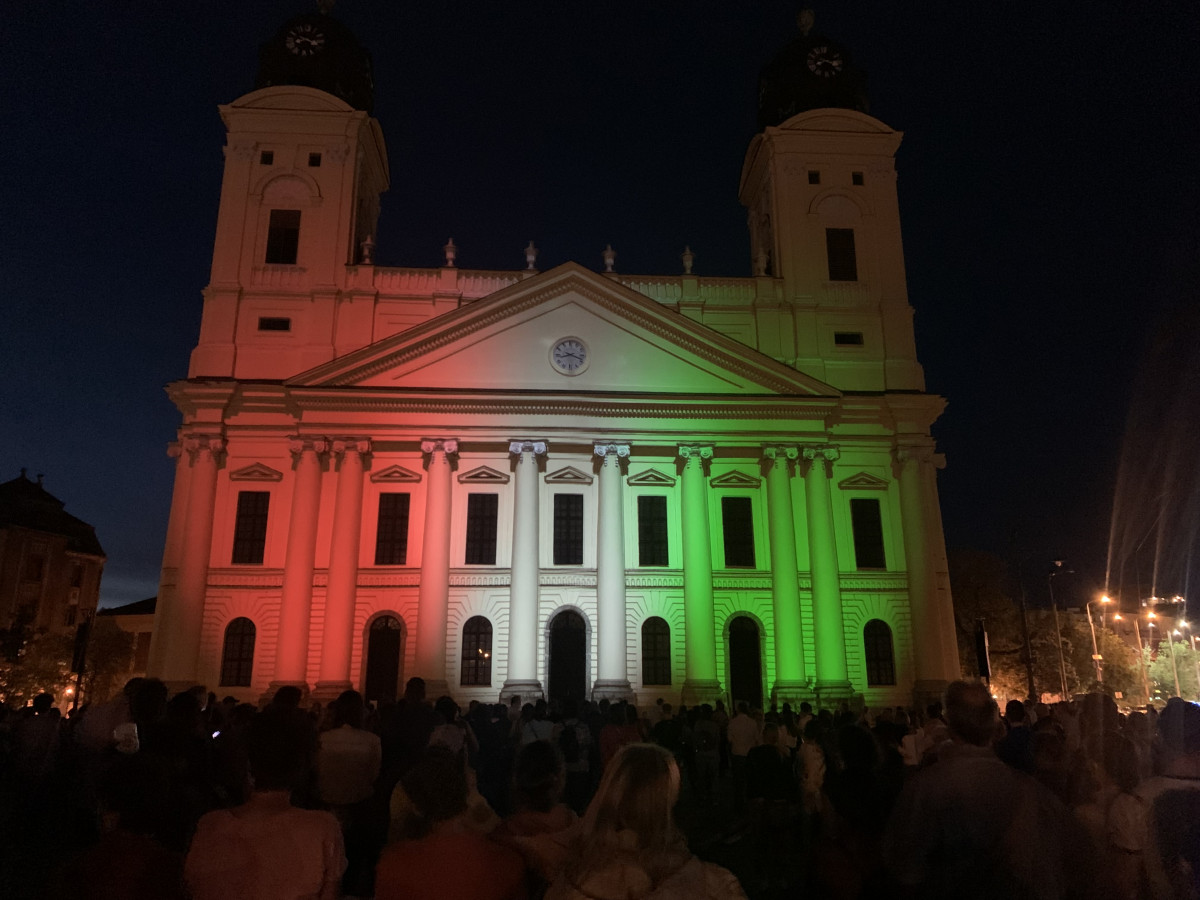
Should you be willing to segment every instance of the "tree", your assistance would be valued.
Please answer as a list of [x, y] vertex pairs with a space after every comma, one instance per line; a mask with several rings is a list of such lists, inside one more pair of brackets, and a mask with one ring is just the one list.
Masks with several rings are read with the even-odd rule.
[[[0, 659], [0, 702], [21, 707], [42, 691], [52, 693], [57, 700], [63, 700], [73, 690], [76, 678], [71, 668], [75, 639], [73, 632], [44, 630], [27, 637], [14, 659]], [[129, 672], [133, 657], [134, 636], [121, 630], [109, 617], [96, 617], [92, 623], [82, 681], [83, 699], [97, 703], [106, 699], [122, 686], [122, 676]]]
[[[1144, 660], [1147, 667], [1152, 690], [1157, 700], [1177, 696], [1188, 699], [1196, 699], [1198, 695], [1197, 670], [1197, 655], [1192, 649], [1189, 643], [1179, 640], [1172, 641], [1169, 648], [1166, 640], [1161, 640], [1154, 649], [1148, 645], [1143, 648]], [[1176, 690], [1176, 671], [1178, 675], [1179, 691]], [[1174, 652], [1174, 662], [1172, 662], [1172, 648]]]

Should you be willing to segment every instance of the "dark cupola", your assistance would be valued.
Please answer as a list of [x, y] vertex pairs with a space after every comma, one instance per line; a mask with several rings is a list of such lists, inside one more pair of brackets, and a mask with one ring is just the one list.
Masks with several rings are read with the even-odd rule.
[[844, 45], [813, 32], [814, 14], [806, 8], [798, 14], [799, 35], [783, 48], [760, 73], [758, 129], [778, 125], [798, 113], [821, 108], [840, 108], [868, 112], [866, 72], [853, 64], [850, 53]]
[[260, 46], [259, 66], [255, 87], [261, 88], [284, 85], [300, 85], [319, 89], [338, 97], [356, 109], [372, 112], [373, 104], [372, 60], [369, 53], [359, 42], [351, 31], [327, 13], [333, 4], [327, 0], [319, 3], [320, 11], [297, 16], [283, 25], [273, 38]]

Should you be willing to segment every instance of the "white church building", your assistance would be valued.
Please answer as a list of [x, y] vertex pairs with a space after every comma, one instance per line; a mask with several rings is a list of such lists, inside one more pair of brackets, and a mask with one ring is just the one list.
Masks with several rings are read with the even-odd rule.
[[908, 704], [938, 691], [960, 672], [935, 476], [942, 462], [929, 431], [946, 403], [924, 391], [906, 288], [894, 160], [902, 135], [866, 113], [861, 76], [842, 46], [804, 30], [763, 73], [762, 131], [750, 141], [739, 181], [753, 245], [746, 278], [697, 277], [685, 253], [682, 274], [629, 275], [569, 263], [547, 270], [486, 271], [457, 268], [451, 244], [441, 268], [383, 268], [372, 264], [380, 195], [390, 182], [383, 131], [371, 114], [370, 56], [335, 18], [314, 13], [291, 20], [263, 50], [257, 89], [220, 109], [228, 137], [211, 276], [187, 376], [167, 388], [183, 419], [173, 449], [176, 475], [148, 673], [174, 684], [196, 683], [251, 701], [287, 683], [325, 699], [354, 686], [376, 701], [394, 698], [412, 675], [459, 700], [626, 697], [638, 700]]

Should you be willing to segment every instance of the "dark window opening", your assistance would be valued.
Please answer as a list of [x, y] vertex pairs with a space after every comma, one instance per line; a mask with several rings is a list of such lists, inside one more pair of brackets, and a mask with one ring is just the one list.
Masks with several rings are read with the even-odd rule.
[[845, 228], [826, 228], [826, 235], [829, 281], [858, 281], [854, 230]]
[[258, 330], [263, 331], [286, 332], [290, 331], [291, 320], [287, 317], [259, 317], [258, 322]]
[[265, 150], [260, 152], [260, 164], [266, 166], [272, 165], [274, 161], [274, 155], [273, 151]]
[[72, 565], [71, 572], [70, 587], [79, 588], [82, 586], [83, 574], [83, 567], [77, 563]]
[[497, 525], [498, 511], [498, 494], [473, 493], [468, 495], [465, 564], [494, 565], [496, 560]]
[[672, 684], [670, 627], [661, 617], [651, 617], [644, 621], [642, 628], [642, 680], [644, 685], [668, 685]]
[[270, 492], [242, 491], [238, 496], [233, 545], [232, 564], [262, 564], [264, 557]]
[[491, 686], [492, 626], [486, 617], [476, 616], [467, 620], [463, 627], [462, 658], [460, 681], [461, 686]]
[[584, 497], [580, 494], [554, 494], [553, 546], [553, 565], [581, 565], [583, 561], [583, 517]]
[[665, 496], [646, 495], [638, 497], [638, 526], [639, 566], [669, 566], [667, 513], [667, 500]]
[[277, 209], [270, 212], [268, 236], [265, 260], [266, 264], [275, 264], [294, 265], [297, 261], [301, 212], [297, 210], [287, 210]]
[[319, 152], [310, 152], [308, 155], [308, 167], [320, 167], [322, 160], [322, 154]]
[[68, 606], [65, 612], [64, 625], [67, 626], [74, 626], [77, 620], [78, 606], [73, 604]]
[[726, 568], [755, 568], [756, 564], [755, 556], [752, 500], [748, 497], [723, 497], [722, 502], [722, 521], [725, 563]]
[[867, 680], [868, 686], [884, 686], [896, 684], [892, 631], [888, 625], [881, 620], [876, 619], [868, 622], [864, 628], [863, 635]]
[[864, 183], [864, 174], [860, 171], [852, 172], [852, 184], [856, 186], [862, 186]]
[[409, 522], [410, 494], [406, 493], [382, 493], [379, 498], [379, 508], [377, 524], [375, 565], [406, 565], [407, 541]]
[[221, 668], [220, 685], [234, 687], [250, 687], [251, 681], [256, 633], [255, 624], [249, 619], [242, 616], [231, 621], [225, 631]]
[[31, 556], [26, 558], [24, 567], [23, 580], [27, 582], [42, 582], [44, 575], [44, 559], [40, 556]]
[[812, 185], [819, 185], [821, 180], [821, 176], [819, 171], [811, 170], [807, 172], [808, 179], [808, 183]]
[[850, 502], [855, 559], [857, 569], [886, 569], [881, 509], [879, 500], [860, 498], [852, 498]]
[[840, 346], [862, 346], [864, 343], [864, 337], [862, 332], [835, 332], [834, 337], [834, 344]]

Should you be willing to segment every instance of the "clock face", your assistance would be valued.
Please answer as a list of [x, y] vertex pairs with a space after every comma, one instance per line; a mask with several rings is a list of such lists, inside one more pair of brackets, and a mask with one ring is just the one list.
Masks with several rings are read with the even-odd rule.
[[550, 359], [551, 363], [555, 369], [564, 374], [571, 375], [579, 374], [585, 367], [588, 360], [588, 351], [586, 346], [579, 338], [569, 337], [558, 341], [551, 350]]
[[314, 55], [323, 48], [326, 40], [322, 31], [316, 26], [310, 23], [300, 23], [289, 30], [285, 38], [285, 45], [290, 52], [299, 56], [306, 57]]
[[821, 45], [813, 48], [807, 56], [807, 65], [811, 72], [822, 78], [831, 78], [841, 73], [844, 65], [844, 60], [838, 51], [827, 46]]

